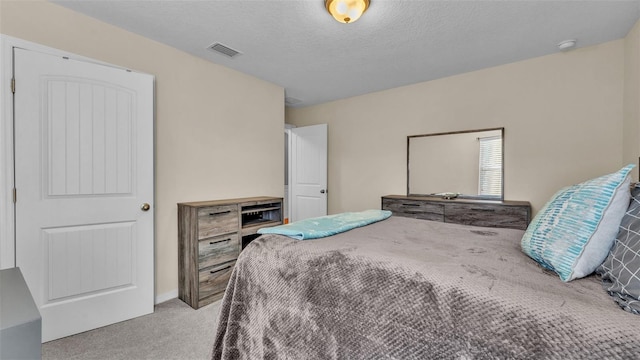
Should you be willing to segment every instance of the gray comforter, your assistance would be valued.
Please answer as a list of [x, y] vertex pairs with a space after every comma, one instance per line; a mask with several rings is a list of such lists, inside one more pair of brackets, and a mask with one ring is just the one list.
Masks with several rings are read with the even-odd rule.
[[519, 242], [523, 232], [518, 230], [473, 227], [396, 217], [324, 239], [300, 241], [277, 235], [265, 235], [251, 243], [239, 257], [223, 300], [212, 359], [595, 359], [640, 359], [640, 317], [621, 311], [602, 288], [598, 278], [591, 277], [564, 284], [555, 274], [544, 270], [520, 251]]

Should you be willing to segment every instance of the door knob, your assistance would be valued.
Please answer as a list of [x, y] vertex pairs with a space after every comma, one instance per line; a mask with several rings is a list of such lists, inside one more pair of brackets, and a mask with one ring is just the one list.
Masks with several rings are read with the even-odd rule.
[[327, 191], [325, 189], [321, 189], [320, 192], [322, 194], [323, 194]]
[[150, 204], [146, 203], [145, 203], [141, 206], [141, 210], [144, 211], [148, 211], [150, 208]]

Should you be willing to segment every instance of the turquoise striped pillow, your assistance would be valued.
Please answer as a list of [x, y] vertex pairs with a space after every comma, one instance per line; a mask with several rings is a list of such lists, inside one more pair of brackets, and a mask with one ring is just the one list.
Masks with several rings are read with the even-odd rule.
[[564, 282], [590, 275], [604, 261], [615, 240], [620, 223], [628, 207], [630, 199], [630, 180], [629, 173], [635, 165], [630, 164], [615, 173], [607, 175], [565, 188], [556, 193], [540, 211], [528, 227], [521, 241], [522, 250], [529, 256], [545, 268], [555, 271]]

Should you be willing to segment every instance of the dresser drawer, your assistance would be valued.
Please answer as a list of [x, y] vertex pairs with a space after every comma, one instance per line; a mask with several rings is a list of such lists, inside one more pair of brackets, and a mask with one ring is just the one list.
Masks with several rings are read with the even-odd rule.
[[239, 229], [239, 224], [238, 209], [236, 205], [228, 205], [224, 206], [218, 206], [202, 208], [198, 210], [198, 239], [200, 240], [215, 236], [238, 231]]
[[394, 199], [382, 198], [382, 209], [392, 211], [392, 215], [427, 220], [440, 221], [444, 221], [444, 204], [432, 203], [421, 201], [404, 199]]
[[529, 220], [529, 208], [525, 207], [496, 205], [490, 204], [478, 204], [448, 203], [445, 209], [445, 222], [478, 226], [508, 228], [519, 229], [526, 230]]
[[240, 247], [239, 242], [239, 238], [237, 234], [232, 234], [215, 237], [199, 241], [198, 248], [198, 259], [199, 269], [200, 269], [237, 259]]
[[199, 271], [199, 300], [202, 300], [212, 295], [224, 292], [236, 261], [231, 261], [207, 268]]

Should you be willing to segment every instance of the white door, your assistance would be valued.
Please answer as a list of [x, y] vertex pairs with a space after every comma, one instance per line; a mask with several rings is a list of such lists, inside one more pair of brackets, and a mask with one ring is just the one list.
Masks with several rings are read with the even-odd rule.
[[143, 204], [153, 202], [153, 76], [15, 48], [14, 52], [15, 102], [15, 180], [17, 192], [16, 213], [16, 266], [20, 267], [42, 316], [42, 339], [48, 341], [153, 312], [154, 275], [153, 252], [153, 206], [143, 212]]
[[297, 221], [309, 218], [327, 215], [327, 124], [316, 125], [291, 129], [291, 185], [291, 221]]

